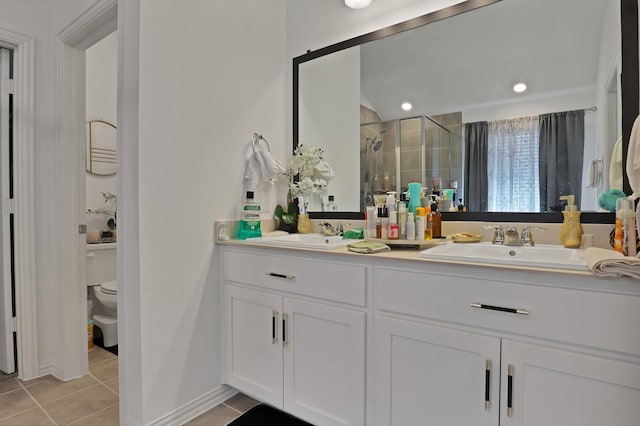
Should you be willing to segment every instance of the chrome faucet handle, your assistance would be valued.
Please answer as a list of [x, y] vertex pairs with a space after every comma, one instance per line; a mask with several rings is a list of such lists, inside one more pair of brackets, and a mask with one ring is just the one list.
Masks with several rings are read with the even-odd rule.
[[320, 234], [324, 236], [331, 236], [335, 235], [334, 232], [333, 226], [329, 223], [325, 222], [320, 224]]
[[523, 228], [522, 233], [520, 239], [522, 245], [525, 245], [534, 246], [535, 244], [533, 237], [533, 235], [532, 230], [545, 231], [546, 231], [546, 228], [542, 227], [534, 227], [529, 225], [525, 225]]
[[503, 244], [505, 239], [503, 226], [501, 225], [485, 225], [484, 224], [483, 229], [494, 229], [494, 233], [492, 241], [492, 244]]

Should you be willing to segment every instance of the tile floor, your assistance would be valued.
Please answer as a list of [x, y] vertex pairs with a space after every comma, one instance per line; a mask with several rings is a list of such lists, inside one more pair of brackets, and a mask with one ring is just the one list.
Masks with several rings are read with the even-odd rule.
[[[84, 426], [117, 426], [119, 422], [118, 393], [118, 360], [116, 356], [96, 345], [89, 353], [89, 373], [80, 378], [65, 382], [49, 376], [27, 381], [23, 381], [12, 375], [4, 375], [0, 372], [0, 426], [61, 426], [65, 425]], [[237, 394], [186, 424], [190, 426], [224, 426], [255, 405], [256, 401], [242, 394]]]

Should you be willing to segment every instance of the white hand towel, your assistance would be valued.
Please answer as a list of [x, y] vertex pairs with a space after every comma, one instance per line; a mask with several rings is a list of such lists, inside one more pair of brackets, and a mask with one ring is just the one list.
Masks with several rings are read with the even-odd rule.
[[622, 255], [622, 254], [612, 250], [593, 247], [589, 247], [584, 252], [584, 258], [589, 268], [593, 274], [602, 277], [623, 277], [623, 276], [640, 279], [640, 258], [636, 257]]
[[274, 157], [265, 144], [250, 142], [246, 149], [245, 157], [246, 165], [245, 163], [244, 184], [246, 190], [254, 190], [261, 182], [275, 182], [279, 176], [285, 173], [285, 169], [281, 162]]
[[622, 178], [623, 174], [622, 165], [622, 137], [619, 137], [614, 144], [611, 157], [609, 169], [609, 188], [622, 190]]
[[633, 192], [633, 194], [628, 198], [635, 199], [640, 198], [640, 116], [636, 118], [636, 119], [633, 125], [628, 147], [627, 156], [626, 171], [630, 186]]

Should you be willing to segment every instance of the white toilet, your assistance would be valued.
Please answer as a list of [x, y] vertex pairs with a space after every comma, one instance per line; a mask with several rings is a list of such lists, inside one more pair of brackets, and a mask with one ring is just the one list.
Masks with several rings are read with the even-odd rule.
[[106, 312], [106, 314], [95, 314], [92, 318], [95, 326], [98, 326], [103, 336], [103, 343], [105, 347], [110, 347], [118, 344], [117, 325], [117, 280], [103, 282], [99, 285], [93, 286], [93, 293]]
[[94, 301], [92, 320], [94, 324], [99, 330], [98, 334], [102, 333], [104, 347], [111, 347], [118, 344], [117, 325], [117, 302], [118, 294], [116, 251], [116, 243], [112, 244], [89, 244], [86, 249], [87, 257], [87, 286], [91, 288], [88, 295], [89, 299]]

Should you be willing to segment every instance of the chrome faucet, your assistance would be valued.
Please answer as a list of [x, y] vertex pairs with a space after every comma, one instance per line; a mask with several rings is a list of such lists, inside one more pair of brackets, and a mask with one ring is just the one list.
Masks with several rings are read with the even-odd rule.
[[504, 241], [503, 244], [509, 246], [520, 246], [522, 245], [516, 225], [511, 225], [506, 228]]
[[494, 234], [492, 240], [492, 244], [503, 244], [505, 239], [504, 232], [502, 225], [486, 225], [488, 226], [483, 226], [484, 229], [494, 229]]
[[520, 237], [521, 245], [525, 245], [534, 246], [535, 244], [533, 237], [532, 229], [533, 230], [546, 231], [546, 228], [542, 227], [532, 227], [529, 225], [525, 225], [523, 228], [522, 232]]
[[324, 236], [334, 236], [343, 235], [344, 231], [343, 229], [343, 225], [340, 223], [337, 224], [335, 228], [330, 223], [326, 222], [320, 224], [320, 234]]

